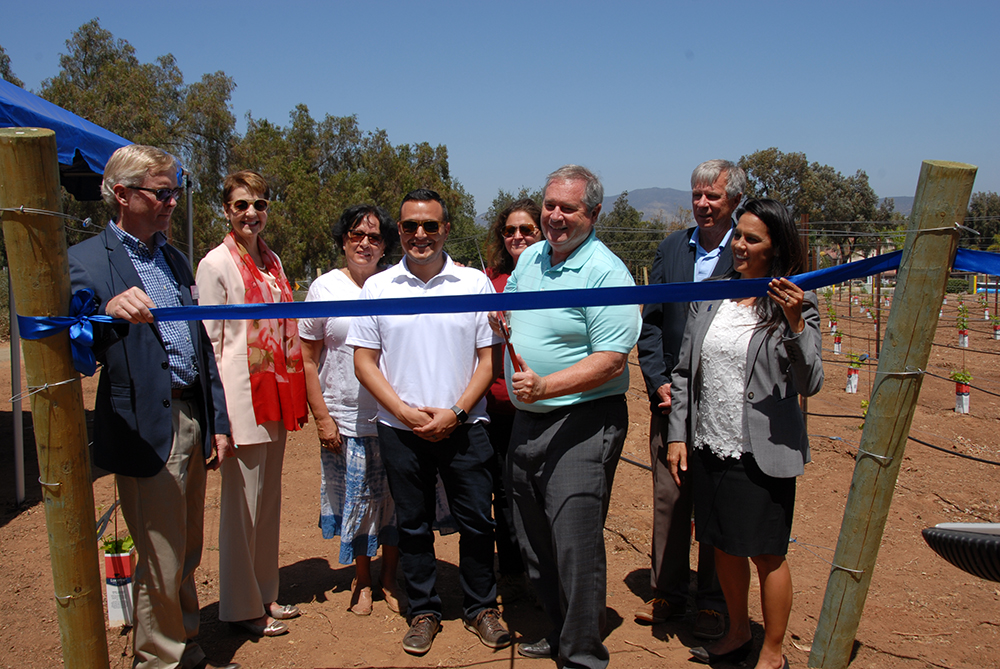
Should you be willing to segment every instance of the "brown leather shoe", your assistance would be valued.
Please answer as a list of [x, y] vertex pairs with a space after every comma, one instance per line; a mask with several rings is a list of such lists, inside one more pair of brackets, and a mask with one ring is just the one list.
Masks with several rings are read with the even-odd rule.
[[703, 639], [708, 639], [712, 640], [721, 638], [725, 635], [726, 625], [725, 617], [721, 612], [709, 609], [701, 609], [697, 614], [692, 631], [693, 636]]
[[662, 623], [671, 618], [683, 614], [683, 611], [676, 611], [667, 600], [654, 597], [634, 612], [635, 621], [647, 624], [657, 624]]
[[500, 612], [494, 608], [488, 608], [482, 610], [476, 617], [474, 621], [464, 621], [465, 627], [471, 632], [477, 635], [483, 644], [492, 649], [500, 649], [509, 646], [511, 642], [510, 634], [504, 627], [500, 620]]
[[409, 629], [402, 642], [404, 651], [414, 655], [423, 655], [430, 650], [434, 637], [439, 630], [440, 624], [436, 616], [430, 613], [418, 615], [412, 619]]

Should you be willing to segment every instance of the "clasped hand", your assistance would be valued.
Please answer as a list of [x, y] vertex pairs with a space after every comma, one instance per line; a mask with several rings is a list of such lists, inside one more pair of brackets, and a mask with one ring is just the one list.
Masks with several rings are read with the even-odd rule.
[[414, 434], [428, 441], [437, 442], [449, 437], [459, 424], [456, 414], [450, 408], [424, 407], [417, 408], [406, 405], [397, 415], [403, 423], [412, 430]]

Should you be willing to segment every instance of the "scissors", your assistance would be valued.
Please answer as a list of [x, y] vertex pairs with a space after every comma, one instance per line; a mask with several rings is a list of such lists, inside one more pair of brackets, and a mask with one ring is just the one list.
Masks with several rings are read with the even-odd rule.
[[513, 347], [510, 341], [510, 328], [506, 320], [503, 312], [497, 312], [499, 328], [509, 355], [513, 367], [515, 372], [519, 372], [523, 371], [517, 358]]

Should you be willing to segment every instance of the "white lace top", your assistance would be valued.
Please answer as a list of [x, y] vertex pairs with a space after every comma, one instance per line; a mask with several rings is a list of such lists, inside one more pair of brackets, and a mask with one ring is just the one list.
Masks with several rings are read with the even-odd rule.
[[758, 324], [758, 316], [752, 306], [741, 306], [730, 300], [724, 300], [704, 337], [700, 361], [700, 399], [693, 444], [695, 448], [707, 448], [719, 458], [739, 458], [748, 448], [747, 436], [743, 431], [743, 396], [745, 381], [747, 351], [753, 330]]

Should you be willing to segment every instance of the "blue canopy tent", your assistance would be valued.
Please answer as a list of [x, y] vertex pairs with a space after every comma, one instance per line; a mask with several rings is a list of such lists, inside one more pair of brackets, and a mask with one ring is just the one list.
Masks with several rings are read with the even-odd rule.
[[0, 78], [0, 127], [26, 127], [47, 128], [55, 131], [62, 186], [78, 200], [99, 200], [101, 181], [105, 164], [115, 150], [131, 142], [58, 106], [28, 92]]

